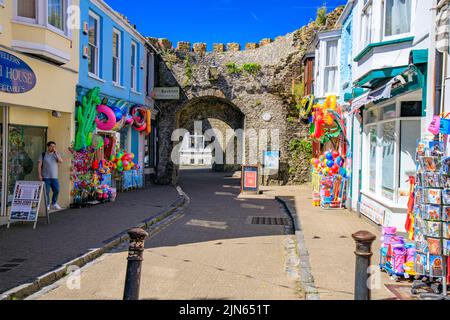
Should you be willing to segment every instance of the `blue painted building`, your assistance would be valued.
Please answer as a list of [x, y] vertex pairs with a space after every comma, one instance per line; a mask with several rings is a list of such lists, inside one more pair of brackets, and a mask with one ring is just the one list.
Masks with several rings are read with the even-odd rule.
[[[104, 104], [113, 107], [117, 107], [122, 110], [125, 118], [130, 116], [132, 108], [138, 106], [144, 109], [152, 111], [152, 119], [156, 118], [153, 110], [153, 100], [150, 94], [153, 87], [153, 76], [148, 77], [146, 73], [153, 74], [154, 70], [153, 58], [150, 45], [144, 36], [140, 34], [127, 18], [114, 10], [101, 0], [80, 0], [81, 15], [80, 50], [79, 79], [77, 90], [77, 98], [79, 102], [91, 88], [99, 87]], [[149, 140], [149, 132], [135, 130], [134, 126], [128, 125], [113, 129], [109, 134], [121, 143], [119, 147], [135, 154], [135, 162], [139, 163], [141, 167], [145, 167], [149, 152], [157, 146], [147, 146]], [[102, 136], [109, 133], [101, 132]]]
[[351, 95], [352, 91], [352, 68], [353, 30], [353, 1], [349, 1], [344, 10], [342, 14], [337, 22], [336, 26], [341, 28], [341, 36], [340, 59], [340, 64], [339, 69], [340, 79], [339, 96], [340, 98], [339, 103], [342, 105], [348, 104], [348, 101], [346, 101], [345, 97]]

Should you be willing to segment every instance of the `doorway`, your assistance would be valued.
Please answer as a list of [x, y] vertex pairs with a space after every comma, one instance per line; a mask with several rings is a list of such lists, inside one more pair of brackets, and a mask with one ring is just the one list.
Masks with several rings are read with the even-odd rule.
[[6, 217], [13, 198], [13, 191], [16, 181], [24, 180], [25, 181], [39, 181], [38, 170], [38, 160], [40, 155], [46, 151], [47, 135], [47, 128], [31, 126], [11, 124], [9, 122], [9, 113], [10, 107], [6, 106], [0, 106], [0, 147], [0, 195], [0, 217]]

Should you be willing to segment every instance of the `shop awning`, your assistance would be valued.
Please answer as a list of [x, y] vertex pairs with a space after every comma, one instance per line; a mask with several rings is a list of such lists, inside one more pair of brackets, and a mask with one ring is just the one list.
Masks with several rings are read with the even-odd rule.
[[404, 65], [406, 66], [392, 67], [375, 70], [369, 72], [358, 80], [354, 82], [354, 87], [362, 87], [373, 88], [379, 81], [394, 77], [402, 73], [408, 66]]

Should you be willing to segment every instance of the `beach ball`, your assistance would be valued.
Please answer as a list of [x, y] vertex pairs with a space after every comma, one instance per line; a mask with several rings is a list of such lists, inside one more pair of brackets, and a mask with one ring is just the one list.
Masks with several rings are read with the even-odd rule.
[[329, 160], [333, 160], [333, 156], [331, 152], [327, 152], [325, 155], [326, 159]]
[[337, 151], [333, 151], [332, 154], [333, 158], [335, 159], [340, 156], [340, 153]]

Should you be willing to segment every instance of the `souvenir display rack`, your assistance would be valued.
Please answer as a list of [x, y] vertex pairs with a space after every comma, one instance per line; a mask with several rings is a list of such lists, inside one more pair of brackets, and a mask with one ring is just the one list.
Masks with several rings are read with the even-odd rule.
[[444, 144], [442, 140], [426, 140], [419, 142], [416, 155], [417, 167], [414, 195], [414, 228], [413, 232], [416, 249], [414, 267], [419, 279], [413, 283], [412, 294], [418, 294], [420, 288], [431, 287], [433, 294], [423, 293], [421, 298], [434, 298], [439, 299], [447, 297], [448, 272], [448, 261], [450, 254], [450, 233], [449, 229], [450, 221], [450, 157], [444, 157]]

